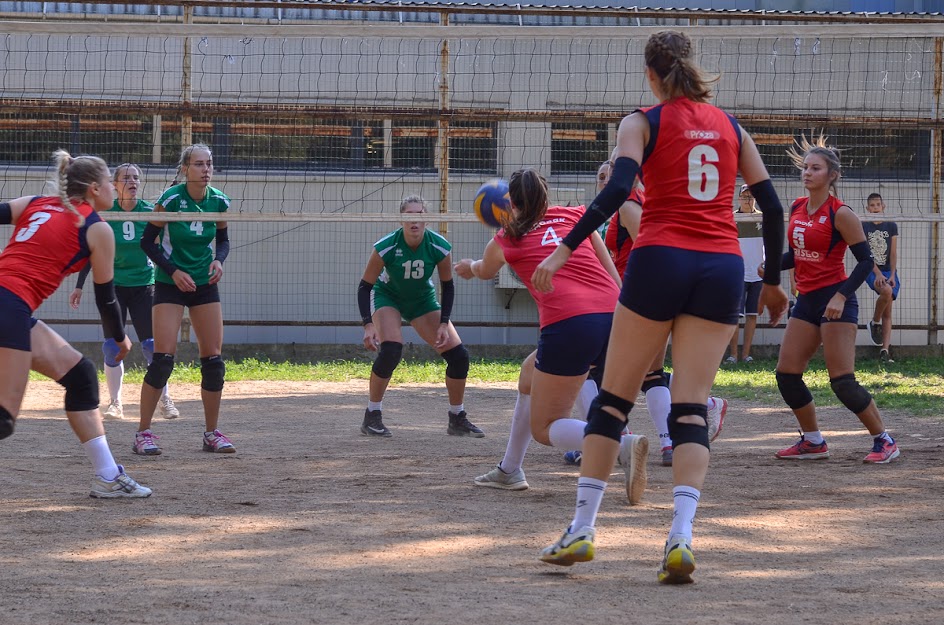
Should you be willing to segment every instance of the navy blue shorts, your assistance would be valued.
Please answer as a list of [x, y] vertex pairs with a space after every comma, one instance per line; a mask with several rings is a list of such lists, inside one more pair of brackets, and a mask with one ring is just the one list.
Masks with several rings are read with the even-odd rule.
[[573, 317], [548, 325], [541, 330], [537, 348], [535, 368], [547, 374], [565, 376], [575, 376], [586, 374], [592, 365], [602, 367], [606, 358], [606, 351], [613, 317], [613, 313], [593, 313]]
[[756, 281], [754, 282], [744, 282], [744, 290], [742, 298], [741, 311], [741, 316], [757, 316], [760, 296], [762, 289], [763, 281]]
[[154, 297], [154, 285], [129, 287], [116, 286], [115, 291], [121, 311], [122, 325], [126, 326], [129, 313], [139, 341], [143, 341], [153, 337], [152, 322], [152, 308]]
[[156, 282], [153, 294], [153, 305], [169, 303], [191, 308], [212, 303], [217, 303], [221, 301], [217, 284], [199, 285], [194, 292], [183, 292], [174, 284], [169, 284], [161, 282]]
[[0, 348], [5, 348], [29, 352], [31, 351], [30, 333], [33, 326], [36, 322], [32, 317], [32, 312], [28, 304], [22, 299], [7, 289], [0, 287], [0, 325]]
[[732, 254], [701, 252], [665, 246], [648, 246], [631, 250], [620, 300], [624, 306], [643, 317], [657, 321], [669, 321], [684, 313], [711, 321], [733, 325], [737, 324], [742, 306], [744, 267], [742, 256]]
[[[870, 289], [871, 289], [877, 293], [879, 292], [875, 287], [875, 281], [876, 277], [873, 271], [866, 276], [866, 282]], [[900, 277], [896, 272], [896, 282], [894, 287], [892, 290], [892, 297], [893, 301], [896, 301], [901, 287]], [[891, 271], [882, 271], [882, 273], [887, 280], [891, 277]]]
[[858, 323], [858, 302], [854, 293], [846, 300], [842, 315], [839, 319], [828, 320], [823, 316], [828, 302], [836, 293], [843, 283], [841, 282], [834, 285], [804, 294], [799, 295], [792, 310], [791, 317], [801, 319], [817, 326], [823, 323], [836, 322]]

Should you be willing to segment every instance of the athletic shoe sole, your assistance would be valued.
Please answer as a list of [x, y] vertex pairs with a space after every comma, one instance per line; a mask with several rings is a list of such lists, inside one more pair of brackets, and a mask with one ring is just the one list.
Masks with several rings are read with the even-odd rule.
[[692, 575], [695, 569], [694, 555], [688, 546], [680, 545], [669, 552], [665, 559], [663, 569], [658, 572], [658, 581], [663, 584], [667, 584], [672, 585], [693, 583]]
[[[642, 500], [647, 484], [647, 461], [649, 446], [648, 440], [645, 436], [637, 435], [626, 435], [634, 438], [621, 447], [619, 461], [623, 467], [626, 479], [626, 487], [627, 497], [630, 505], [636, 505]], [[626, 454], [632, 454], [628, 459]]]
[[517, 491], [527, 490], [529, 488], [529, 484], [525, 481], [516, 482], [508, 484], [490, 481], [480, 481], [476, 478], [473, 483], [478, 486], [504, 490]]
[[595, 553], [594, 546], [592, 542], [585, 540], [579, 540], [551, 555], [543, 555], [539, 558], [545, 563], [563, 566], [571, 566], [576, 563], [588, 562], [593, 560]]
[[900, 456], [900, 450], [896, 449], [889, 457], [883, 460], [872, 460], [864, 459], [862, 463], [869, 464], [885, 464], [889, 463]]
[[794, 460], [808, 460], [825, 459], [829, 457], [830, 453], [829, 450], [825, 452], [817, 453], [809, 453], [798, 455], [790, 455], [784, 456], [776, 455], [777, 459]]
[[360, 429], [362, 435], [373, 437], [391, 437], [393, 433], [388, 430], [384, 431], [376, 431], [372, 429], [367, 426], [362, 425]]

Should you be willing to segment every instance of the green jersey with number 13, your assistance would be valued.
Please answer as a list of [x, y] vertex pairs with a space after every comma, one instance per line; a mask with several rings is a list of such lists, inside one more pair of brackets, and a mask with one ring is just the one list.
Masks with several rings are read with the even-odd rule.
[[[209, 283], [209, 267], [214, 258], [212, 243], [216, 237], [216, 221], [180, 221], [166, 223], [161, 235], [161, 246], [165, 255], [181, 270], [190, 275], [196, 285], [201, 286]], [[207, 186], [205, 197], [199, 202], [190, 197], [184, 183], [172, 187], [166, 190], [157, 202], [166, 212], [221, 213], [220, 221], [225, 221], [223, 215], [230, 207], [230, 198], [217, 189]], [[174, 280], [158, 267], [156, 276], [156, 280], [163, 283], [174, 284]]]
[[384, 271], [373, 288], [400, 302], [415, 301], [434, 293], [432, 276], [437, 266], [451, 251], [451, 245], [442, 235], [427, 229], [419, 246], [414, 251], [405, 241], [403, 227], [375, 242], [374, 248], [384, 262]]

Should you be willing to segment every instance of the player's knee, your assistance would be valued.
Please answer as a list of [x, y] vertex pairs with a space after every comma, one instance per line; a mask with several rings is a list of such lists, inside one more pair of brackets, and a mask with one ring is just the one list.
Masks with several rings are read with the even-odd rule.
[[167, 382], [174, 368], [174, 355], [165, 353], [154, 353], [145, 375], [144, 382], [153, 388], [158, 389], [163, 389]]
[[120, 348], [114, 338], [106, 338], [102, 345], [102, 349], [104, 357], [104, 362], [107, 367], [118, 367], [120, 363], [117, 358], [120, 352]]
[[642, 392], [646, 392], [653, 388], [660, 387], [669, 387], [669, 379], [663, 368], [649, 372], [646, 377], [641, 388]]
[[[710, 449], [707, 419], [707, 405], [691, 403], [672, 403], [667, 420], [668, 432], [673, 442], [673, 447], [688, 443], [695, 443]], [[679, 419], [688, 416], [701, 417], [702, 423], [696, 424], [678, 421]]]
[[812, 402], [813, 398], [811, 393], [803, 380], [802, 374], [794, 374], [777, 371], [775, 375], [780, 393], [786, 404], [792, 409], [796, 410], [802, 408]]
[[372, 372], [380, 378], [389, 380], [402, 358], [403, 344], [398, 342], [390, 341], [383, 341], [380, 346], [377, 358], [374, 360]]
[[225, 363], [221, 355], [213, 355], [215, 356], [203, 357], [200, 359], [201, 365], [201, 388], [208, 391], [214, 392], [218, 392], [222, 391], [225, 380]]
[[459, 345], [441, 354], [447, 364], [446, 371], [446, 376], [452, 379], [462, 380], [466, 379], [468, 375], [470, 358], [467, 350], [464, 345], [460, 343]]
[[149, 338], [142, 341], [141, 344], [142, 350], [147, 363], [150, 365], [153, 359], [154, 355], [154, 338]]
[[872, 398], [869, 392], [860, 385], [857, 380], [854, 373], [850, 373], [839, 377], [830, 379], [830, 384], [834, 393], [844, 406], [854, 413], [858, 414], [865, 410], [871, 404]]
[[61, 378], [57, 382], [65, 388], [65, 410], [71, 412], [79, 412], [99, 408], [99, 388], [96, 367], [88, 358], [83, 356], [81, 360]]
[[608, 407], [617, 411], [623, 415], [628, 415], [633, 406], [633, 402], [622, 398], [602, 389], [591, 404], [587, 419], [587, 425], [585, 429], [585, 435], [596, 434], [619, 442], [627, 422], [625, 418], [621, 418], [604, 409]]
[[14, 431], [14, 426], [15, 420], [12, 414], [2, 406], [0, 406], [0, 439], [6, 438], [12, 435]]

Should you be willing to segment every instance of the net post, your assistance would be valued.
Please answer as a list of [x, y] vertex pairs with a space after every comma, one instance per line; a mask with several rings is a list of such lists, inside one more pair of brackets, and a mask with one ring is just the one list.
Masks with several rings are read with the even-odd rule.
[[[182, 77], [182, 98], [184, 106], [188, 108], [192, 103], [192, 41], [190, 36], [186, 36], [183, 40]], [[192, 144], [192, 115], [188, 112], [182, 116], [181, 125], [181, 146], [185, 147]], [[188, 4], [184, 6], [184, 24], [193, 24], [193, 6]]]
[[[940, 124], [942, 92], [944, 88], [944, 38], [934, 38], [934, 66], [933, 117], [938, 122], [932, 130], [931, 153], [931, 212], [936, 215], [941, 214], [941, 195], [942, 165], [944, 143]], [[934, 223], [930, 229], [929, 253], [930, 259], [928, 317], [928, 345], [936, 345], [938, 330], [938, 295], [940, 255], [940, 223]]]
[[[449, 163], [449, 120], [443, 113], [438, 120], [438, 162], [439, 184], [439, 210], [441, 214], [448, 213]], [[448, 39], [442, 39], [440, 51], [440, 109], [444, 114], [449, 106], [449, 84], [448, 77], [450, 52]], [[449, 23], [449, 13], [440, 13], [440, 24], [446, 27]], [[448, 224], [440, 221], [439, 232], [445, 237], [448, 233]]]

